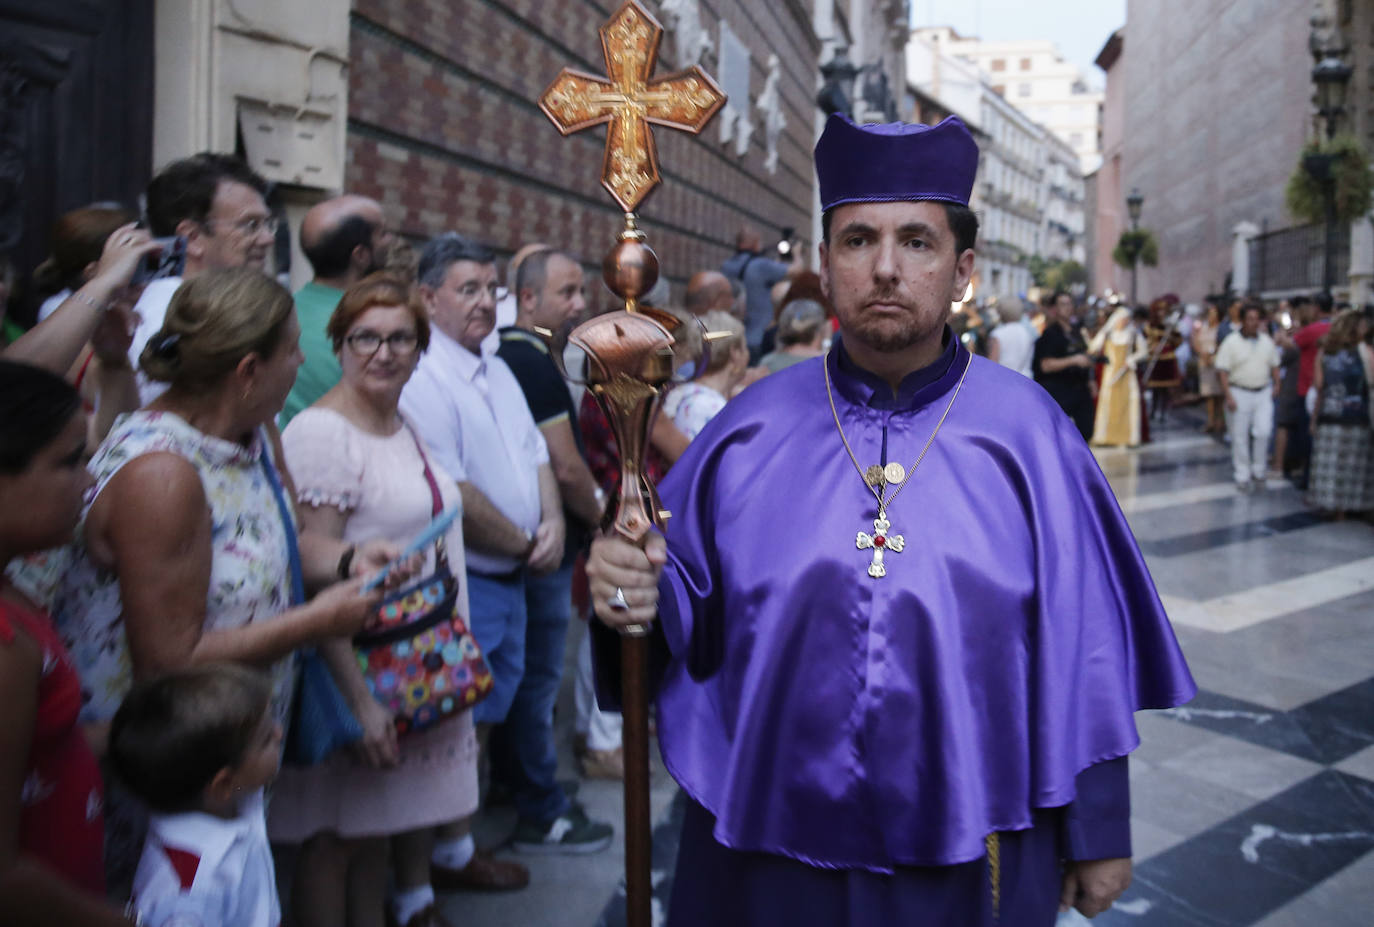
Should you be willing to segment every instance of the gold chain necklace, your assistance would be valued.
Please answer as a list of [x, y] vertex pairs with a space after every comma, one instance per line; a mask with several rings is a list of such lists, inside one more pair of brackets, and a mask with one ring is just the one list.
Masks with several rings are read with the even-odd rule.
[[[868, 575], [875, 579], [885, 576], [884, 553], [888, 551], [899, 554], [905, 547], [904, 535], [890, 533], [891, 525], [886, 516], [886, 510], [912, 477], [932, 445], [961, 390], [971, 365], [972, 358], [970, 354], [955, 390], [929, 438], [909, 470], [905, 470], [900, 463], [892, 462], [885, 466], [873, 465], [866, 470], [860, 466], [845, 435], [835, 406], [829, 369], [829, 352], [827, 352], [823, 365], [827, 395], [834, 422], [844, 447], [856, 471], [878, 503], [877, 517], [873, 521], [873, 535], [860, 531], [856, 537], [857, 550], [873, 550], [873, 558], [868, 567]], [[887, 486], [897, 484], [891, 495], [887, 495]]]

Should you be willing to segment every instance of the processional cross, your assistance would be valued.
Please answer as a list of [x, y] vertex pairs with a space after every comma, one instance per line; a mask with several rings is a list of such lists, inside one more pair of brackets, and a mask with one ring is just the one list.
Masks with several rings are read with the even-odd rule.
[[[625, 310], [600, 316], [580, 325], [568, 338], [588, 356], [587, 387], [608, 417], [621, 457], [621, 486], [606, 526], [632, 542], [643, 544], [654, 524], [662, 527], [670, 514], [660, 508], [655, 489], [643, 472], [648, 436], [673, 371], [672, 334], [679, 324], [673, 316], [637, 304], [658, 279], [658, 260], [638, 228], [634, 211], [661, 180], [651, 123], [698, 134], [727, 101], [717, 84], [697, 66], [658, 80], [651, 79], [664, 29], [634, 0], [627, 0], [599, 30], [608, 78], [564, 68], [538, 102], [563, 136], [609, 122], [601, 182], [624, 212], [625, 224], [616, 244], [603, 260], [603, 277], [609, 288], [625, 301]], [[651, 913], [648, 723], [648, 625], [623, 627], [620, 643], [625, 772], [626, 916], [628, 927], [650, 927]], [[614, 610], [626, 607], [618, 589], [619, 606], [614, 598], [606, 604]]]
[[873, 559], [868, 568], [868, 574], [873, 578], [880, 578], [886, 575], [884, 560], [884, 552], [901, 553], [904, 549], [904, 536], [890, 534], [891, 523], [885, 518], [885, 512], [880, 510], [873, 523], [874, 527], [873, 536], [863, 532], [857, 532], [856, 545], [859, 550], [873, 549]]
[[662, 27], [635, 2], [624, 4], [599, 31], [609, 80], [589, 73], [565, 68], [540, 99], [540, 106], [564, 136], [604, 123], [610, 122], [603, 165], [602, 184], [626, 212], [633, 212], [661, 178], [650, 123], [698, 134], [727, 100], [714, 81], [696, 66], [655, 81], [651, 79], [663, 33]]

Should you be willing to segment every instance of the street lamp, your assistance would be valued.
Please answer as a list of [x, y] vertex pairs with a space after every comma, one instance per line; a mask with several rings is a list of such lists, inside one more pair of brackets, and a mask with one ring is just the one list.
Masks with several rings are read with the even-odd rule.
[[820, 70], [824, 84], [817, 97], [817, 106], [828, 116], [838, 112], [847, 115], [852, 115], [850, 95], [855, 79], [861, 71], [848, 59], [847, 50], [844, 46], [837, 46], [830, 61], [820, 66]]
[[1317, 89], [1317, 112], [1323, 119], [1328, 140], [1335, 136], [1339, 121], [1345, 110], [1345, 101], [1347, 86], [1354, 70], [1340, 57], [1342, 51], [1327, 51], [1312, 69], [1311, 78]]
[[[1142, 247], [1142, 243], [1138, 235], [1133, 234], [1130, 243], [1129, 252], [1131, 260], [1131, 305], [1133, 310], [1137, 302], [1137, 289], [1138, 263]], [[1144, 197], [1138, 188], [1133, 188], [1131, 192], [1126, 198], [1126, 205], [1132, 228], [1133, 233], [1138, 232], [1138, 224], [1143, 208]]]
[[1144, 197], [1138, 189], [1134, 188], [1126, 199], [1128, 215], [1132, 222], [1133, 231], [1136, 228], [1143, 208]]
[[[1322, 118], [1328, 142], [1334, 138], [1345, 110], [1346, 89], [1354, 70], [1343, 59], [1344, 49], [1324, 50], [1312, 70], [1311, 78], [1316, 88], [1317, 113]], [[1325, 220], [1323, 258], [1323, 290], [1330, 296], [1333, 285], [1333, 244], [1336, 226], [1335, 201], [1335, 154], [1331, 152], [1320, 152], [1304, 156], [1303, 168], [1322, 185], [1325, 202]]]

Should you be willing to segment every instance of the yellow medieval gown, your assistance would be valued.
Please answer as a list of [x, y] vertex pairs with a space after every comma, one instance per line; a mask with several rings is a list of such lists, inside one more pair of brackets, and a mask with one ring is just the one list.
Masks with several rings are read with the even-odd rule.
[[1133, 330], [1113, 334], [1104, 339], [1102, 350], [1108, 360], [1103, 372], [1097, 404], [1094, 427], [1091, 443], [1096, 446], [1137, 447], [1141, 442], [1141, 394], [1135, 367], [1143, 352], [1132, 351], [1139, 346], [1140, 336]]

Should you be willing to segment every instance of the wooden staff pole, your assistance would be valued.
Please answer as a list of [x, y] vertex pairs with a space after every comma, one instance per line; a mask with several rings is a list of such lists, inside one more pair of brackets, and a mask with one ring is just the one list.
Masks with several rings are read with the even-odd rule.
[[[565, 69], [541, 96], [540, 107], [564, 136], [601, 124], [608, 125], [601, 183], [625, 212], [625, 227], [603, 264], [603, 275], [610, 289], [626, 302], [624, 310], [595, 318], [574, 330], [569, 339], [588, 353], [588, 387], [609, 420], [620, 451], [622, 476], [618, 500], [611, 517], [611, 528], [632, 542], [643, 544], [651, 529], [667, 521], [643, 467], [649, 432], [672, 374], [673, 316], [638, 307], [638, 301], [658, 280], [658, 261], [636, 224], [635, 210], [661, 179], [651, 124], [698, 134], [727, 101], [724, 92], [697, 66], [657, 79], [652, 77], [664, 29], [637, 1], [627, 0], [599, 30], [608, 77]], [[648, 705], [648, 625], [622, 629], [622, 674], [627, 920], [629, 927], [651, 927], [651, 838], [649, 804]]]

